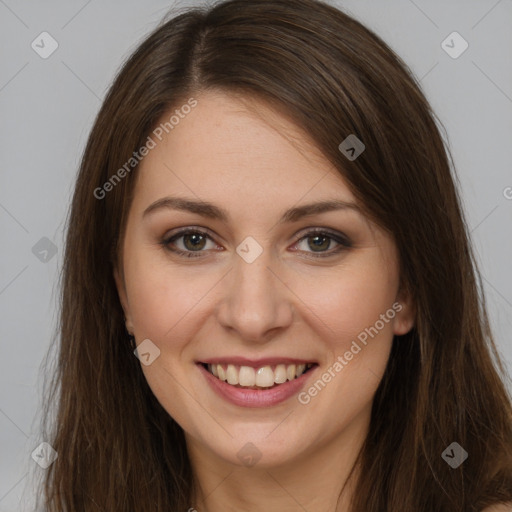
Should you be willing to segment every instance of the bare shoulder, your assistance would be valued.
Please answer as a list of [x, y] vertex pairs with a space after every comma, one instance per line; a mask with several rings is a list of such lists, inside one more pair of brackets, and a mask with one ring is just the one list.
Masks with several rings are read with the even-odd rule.
[[508, 504], [498, 505], [494, 505], [487, 508], [482, 511], [483, 512], [512, 512], [512, 502]]

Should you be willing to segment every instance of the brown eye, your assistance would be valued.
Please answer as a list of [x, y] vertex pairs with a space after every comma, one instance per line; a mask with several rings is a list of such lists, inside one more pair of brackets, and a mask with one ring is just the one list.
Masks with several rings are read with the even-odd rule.
[[332, 240], [330, 237], [321, 235], [316, 235], [312, 236], [307, 237], [308, 242], [308, 246], [315, 251], [318, 249], [322, 251], [328, 249]]
[[188, 234], [182, 235], [183, 240], [183, 244], [187, 250], [195, 251], [196, 250], [200, 250], [204, 248], [206, 240], [204, 236], [198, 233]]
[[[353, 246], [351, 242], [344, 234], [337, 234], [325, 231], [315, 230], [316, 231], [311, 231], [301, 238], [295, 245], [300, 250], [313, 256], [314, 257], [328, 257], [339, 253]], [[328, 250], [332, 248], [332, 243], [337, 244], [333, 250]], [[302, 243], [302, 249], [300, 247]]]
[[208, 233], [202, 231], [187, 229], [171, 236], [161, 241], [161, 245], [171, 252], [188, 257], [200, 257], [207, 247], [208, 240], [212, 243], [211, 249], [214, 249], [216, 246]]
[[[310, 231], [298, 241], [295, 245], [297, 247], [305, 243], [305, 247], [299, 249], [299, 251], [311, 254], [315, 257], [328, 257], [339, 253], [351, 247], [352, 245], [349, 239], [344, 234], [336, 234], [324, 231]], [[161, 241], [161, 245], [170, 251], [179, 255], [187, 257], [200, 257], [206, 251], [208, 242], [211, 242], [213, 246], [209, 249], [214, 249], [217, 247], [209, 234], [203, 231], [187, 229], [173, 235]], [[332, 249], [333, 243], [338, 245]]]

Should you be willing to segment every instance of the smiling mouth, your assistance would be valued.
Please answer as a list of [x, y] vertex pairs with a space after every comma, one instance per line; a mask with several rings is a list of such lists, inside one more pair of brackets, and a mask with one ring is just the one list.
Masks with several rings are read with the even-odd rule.
[[300, 377], [317, 365], [316, 363], [298, 364], [286, 364], [268, 365], [256, 368], [231, 364], [212, 364], [200, 363], [204, 368], [216, 378], [238, 388], [253, 389], [271, 389], [280, 385], [288, 381], [292, 381]]

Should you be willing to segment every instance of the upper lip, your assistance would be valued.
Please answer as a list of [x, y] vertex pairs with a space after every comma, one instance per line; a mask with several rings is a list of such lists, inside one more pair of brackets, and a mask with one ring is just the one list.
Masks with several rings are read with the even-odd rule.
[[231, 356], [227, 357], [220, 357], [210, 358], [198, 361], [198, 363], [211, 364], [231, 364], [237, 366], [246, 366], [256, 368], [260, 368], [264, 366], [271, 366], [281, 364], [289, 365], [294, 364], [305, 364], [312, 363], [316, 364], [316, 361], [309, 359], [304, 359], [285, 357], [269, 357], [257, 359], [250, 359], [243, 357], [236, 357]]

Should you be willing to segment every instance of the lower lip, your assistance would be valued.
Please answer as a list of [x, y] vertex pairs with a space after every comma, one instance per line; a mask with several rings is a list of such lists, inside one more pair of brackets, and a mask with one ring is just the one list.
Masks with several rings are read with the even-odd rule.
[[238, 406], [245, 407], [268, 407], [276, 405], [283, 402], [298, 393], [305, 384], [307, 380], [314, 371], [316, 366], [292, 381], [288, 381], [272, 388], [259, 390], [239, 388], [231, 385], [226, 382], [219, 379], [206, 370], [203, 365], [198, 363], [198, 367], [205, 377], [208, 383], [215, 392], [223, 398], [232, 403]]

